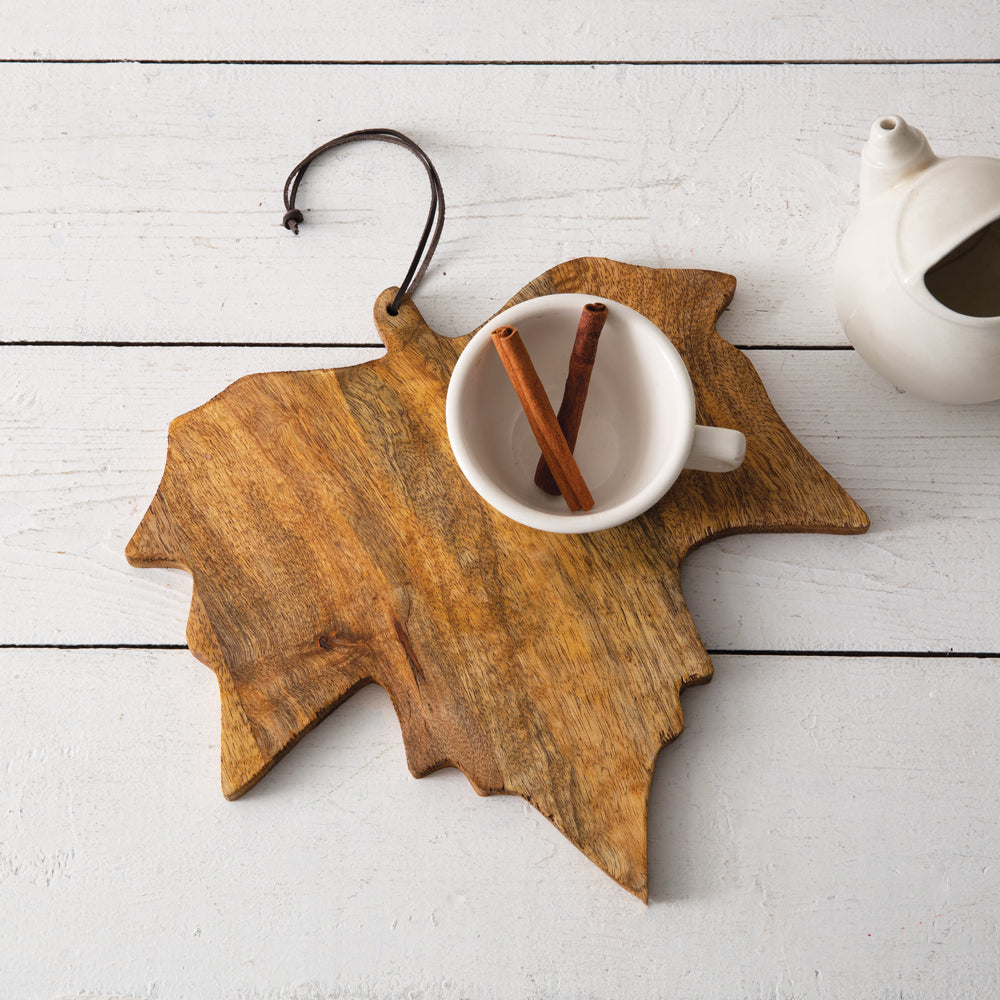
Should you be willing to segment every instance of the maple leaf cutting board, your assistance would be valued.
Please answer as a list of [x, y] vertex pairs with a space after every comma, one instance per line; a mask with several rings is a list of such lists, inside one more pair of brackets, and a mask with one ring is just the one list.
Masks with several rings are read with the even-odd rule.
[[515, 793], [529, 801], [606, 873], [643, 900], [647, 898], [646, 822], [650, 782], [657, 752], [683, 729], [679, 691], [710, 678], [713, 669], [683, 600], [679, 582], [681, 560], [692, 547], [720, 535], [748, 531], [864, 532], [866, 515], [798, 442], [779, 419], [749, 359], [715, 333], [715, 321], [731, 300], [736, 282], [730, 275], [698, 270], [655, 270], [589, 257], [558, 265], [525, 287], [509, 304], [553, 292], [580, 292], [618, 301], [644, 314], [668, 334], [688, 365], [694, 383], [698, 423], [739, 428], [747, 437], [747, 456], [740, 470], [724, 475], [685, 471], [664, 500], [632, 522], [590, 535], [549, 534], [522, 526], [491, 509], [464, 480], [449, 449], [444, 402], [451, 369], [470, 337], [442, 338], [427, 327], [409, 298], [393, 318], [386, 309], [396, 289], [385, 291], [374, 306], [375, 322], [388, 353], [378, 360], [349, 368], [249, 375], [171, 424], [165, 472], [156, 496], [126, 551], [133, 566], [183, 566], [195, 582], [187, 634], [190, 650], [218, 674], [222, 705], [222, 785], [227, 798], [243, 795], [303, 735], [356, 690], [371, 681], [385, 688], [399, 717], [410, 770], [417, 778], [449, 764], [460, 769], [480, 794]]

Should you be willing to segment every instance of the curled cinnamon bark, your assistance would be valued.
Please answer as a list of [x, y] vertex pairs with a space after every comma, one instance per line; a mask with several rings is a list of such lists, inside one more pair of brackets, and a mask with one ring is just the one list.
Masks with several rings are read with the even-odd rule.
[[[570, 450], [574, 451], [585, 404], [600, 335], [608, 315], [607, 305], [601, 303], [588, 303], [582, 311], [571, 356], [562, 400], [557, 418]], [[534, 481], [537, 486], [549, 494], [556, 495], [560, 490], [543, 453], [536, 469]]]
[[557, 485], [571, 511], [589, 510], [594, 506], [594, 502], [575, 460], [519, 332], [514, 327], [502, 327], [492, 332], [491, 338], [524, 410], [533, 433]]

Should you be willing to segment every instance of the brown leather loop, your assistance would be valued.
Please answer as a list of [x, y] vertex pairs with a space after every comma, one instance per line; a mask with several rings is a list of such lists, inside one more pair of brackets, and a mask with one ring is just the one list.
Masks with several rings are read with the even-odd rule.
[[354, 131], [340, 136], [316, 148], [294, 167], [285, 183], [283, 197], [286, 210], [282, 225], [297, 235], [299, 226], [304, 220], [302, 213], [294, 205], [299, 186], [307, 168], [322, 154], [336, 147], [355, 141], [375, 140], [402, 146], [412, 152], [422, 163], [428, 175], [431, 188], [431, 201], [427, 219], [417, 249], [397, 294], [388, 308], [389, 315], [395, 315], [404, 296], [412, 293], [423, 277], [439, 242], [445, 215], [445, 203], [440, 179], [430, 159], [417, 143], [403, 134], [392, 129], [375, 128]]

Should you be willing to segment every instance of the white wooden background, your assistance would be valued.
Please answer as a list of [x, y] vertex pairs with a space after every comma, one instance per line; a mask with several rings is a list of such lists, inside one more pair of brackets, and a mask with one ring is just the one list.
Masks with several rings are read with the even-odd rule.
[[[42, 0], [4, 7], [0, 24], [0, 647], [0, 999], [230, 1000], [600, 998], [976, 998], [1000, 994], [1000, 404], [948, 409], [895, 391], [848, 349], [830, 303], [832, 256], [857, 204], [858, 152], [872, 118], [897, 111], [926, 131], [938, 152], [1000, 155], [999, 4], [764, 0], [485, 2], [206, 3]], [[400, 280], [426, 209], [426, 180], [414, 160], [392, 146], [351, 147], [313, 167], [300, 195], [309, 217], [298, 240], [280, 228], [282, 180], [298, 158], [324, 139], [360, 126], [396, 126], [425, 145], [443, 178], [450, 211], [438, 257], [416, 298], [430, 324], [443, 333], [467, 333], [537, 273], [568, 257], [594, 253], [651, 266], [701, 266], [735, 273], [740, 288], [719, 330], [752, 358], [787, 424], [870, 513], [868, 536], [740, 536], [705, 546], [686, 562], [684, 590], [717, 669], [713, 684], [684, 694], [687, 731], [660, 755], [650, 807], [651, 906], [645, 908], [608, 879], [519, 798], [479, 799], [455, 770], [413, 781], [387, 696], [370, 687], [341, 707], [245, 798], [229, 804], [218, 790], [218, 695], [213, 675], [183, 647], [189, 583], [183, 572], [131, 570], [121, 552], [160, 479], [168, 421], [248, 372], [347, 364], [379, 354], [369, 314], [376, 293]]]

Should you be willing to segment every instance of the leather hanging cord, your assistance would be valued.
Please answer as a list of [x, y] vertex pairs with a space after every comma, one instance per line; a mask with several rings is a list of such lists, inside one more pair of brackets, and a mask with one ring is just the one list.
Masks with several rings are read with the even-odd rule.
[[402, 146], [418, 157], [427, 172], [431, 188], [431, 202], [426, 222], [416, 252], [396, 295], [388, 308], [390, 315], [396, 316], [403, 297], [412, 292], [422, 279], [439, 242], [445, 215], [445, 205], [442, 186], [436, 170], [427, 154], [411, 139], [398, 131], [382, 128], [355, 130], [320, 145], [294, 167], [285, 183], [283, 196], [286, 212], [282, 224], [298, 236], [298, 226], [305, 221], [302, 212], [294, 206], [299, 186], [307, 168], [322, 154], [336, 147], [355, 141], [375, 140]]

